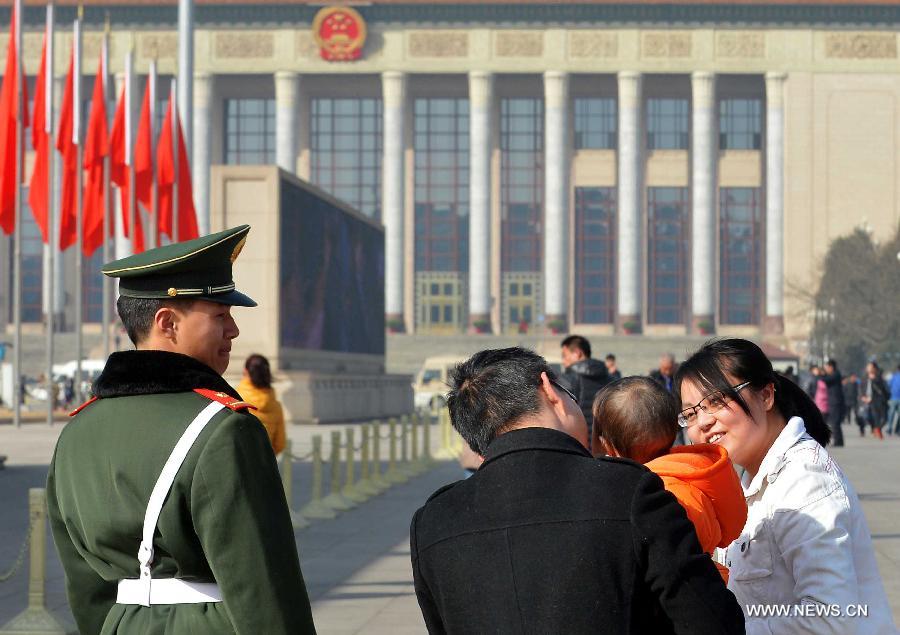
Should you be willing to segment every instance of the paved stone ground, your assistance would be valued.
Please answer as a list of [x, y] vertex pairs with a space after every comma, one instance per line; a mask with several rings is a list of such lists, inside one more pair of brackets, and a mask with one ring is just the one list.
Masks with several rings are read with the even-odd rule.
[[[389, 635], [424, 632], [424, 626], [414, 597], [409, 560], [408, 526], [412, 513], [436, 488], [459, 477], [459, 468], [453, 463], [441, 463], [436, 468], [342, 514], [333, 520], [318, 522], [296, 534], [319, 633]], [[893, 609], [895, 622], [900, 625], [900, 460], [900, 439], [890, 438], [881, 443], [869, 437], [860, 439], [851, 428], [845, 428], [848, 446], [833, 452], [858, 491], [873, 535], [879, 567]], [[0, 453], [9, 455], [8, 467], [0, 473], [0, 575], [12, 563], [23, 539], [27, 522], [27, 488], [42, 486], [55, 439], [61, 426], [51, 428], [39, 422], [18, 428], [0, 424]], [[62, 570], [48, 539], [47, 606], [65, 622], [73, 623], [64, 598]], [[20, 573], [7, 583], [0, 583], [0, 626], [27, 605], [27, 575]], [[288, 430], [297, 454], [306, 454], [314, 434], [323, 434], [328, 449], [328, 431], [342, 426], [292, 427]], [[310, 465], [302, 463], [295, 465], [293, 506], [298, 509], [309, 497]]]

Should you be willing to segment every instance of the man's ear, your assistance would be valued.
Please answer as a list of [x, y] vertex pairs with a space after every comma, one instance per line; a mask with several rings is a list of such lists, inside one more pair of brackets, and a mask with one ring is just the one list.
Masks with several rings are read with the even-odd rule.
[[561, 399], [552, 385], [546, 372], [542, 372], [540, 376], [540, 382], [539, 390], [543, 392], [551, 407], [555, 407], [559, 403]]
[[156, 332], [161, 336], [167, 339], [174, 340], [176, 336], [176, 326], [180, 317], [175, 309], [165, 306], [159, 309], [154, 316], [153, 327]]

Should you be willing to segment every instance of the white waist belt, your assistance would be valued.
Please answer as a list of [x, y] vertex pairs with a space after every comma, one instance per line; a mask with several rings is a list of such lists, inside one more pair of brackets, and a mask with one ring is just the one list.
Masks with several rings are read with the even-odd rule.
[[121, 604], [144, 605], [185, 604], [211, 602], [222, 602], [222, 597], [218, 585], [214, 583], [195, 583], [173, 578], [171, 579], [155, 579], [146, 581], [139, 579], [128, 579], [119, 581], [116, 602]]

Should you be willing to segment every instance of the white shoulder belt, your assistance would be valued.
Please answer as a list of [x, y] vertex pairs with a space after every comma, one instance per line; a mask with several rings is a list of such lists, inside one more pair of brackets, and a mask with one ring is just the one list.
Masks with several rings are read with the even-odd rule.
[[163, 504], [172, 486], [177, 473], [200, 433], [215, 415], [224, 408], [223, 404], [213, 401], [201, 411], [185, 431], [166, 462], [152, 491], [144, 519], [142, 537], [138, 555], [140, 566], [140, 579], [122, 579], [118, 584], [117, 603], [147, 606], [162, 604], [185, 604], [223, 601], [217, 583], [195, 583], [173, 578], [152, 580], [150, 567], [153, 559], [153, 539]]

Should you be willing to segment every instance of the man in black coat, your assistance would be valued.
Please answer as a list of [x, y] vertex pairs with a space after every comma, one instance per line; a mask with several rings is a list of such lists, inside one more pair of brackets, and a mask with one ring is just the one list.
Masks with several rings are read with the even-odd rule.
[[563, 375], [564, 384], [570, 389], [577, 398], [587, 425], [588, 439], [593, 438], [592, 433], [593, 420], [592, 407], [596, 393], [611, 381], [606, 364], [591, 357], [591, 347], [589, 341], [581, 335], [570, 335], [561, 342], [561, 359], [564, 370]]
[[709, 556], [701, 552], [692, 524], [673, 496], [664, 490], [660, 478], [639, 464], [620, 458], [595, 459], [588, 453], [585, 420], [573, 396], [562, 387], [543, 358], [523, 348], [482, 351], [457, 367], [452, 374], [448, 403], [454, 427], [485, 462], [471, 478], [440, 489], [416, 512], [411, 525], [411, 558], [417, 596], [429, 633], [521, 633], [577, 635], [583, 633], [744, 633], [744, 617], [733, 595], [726, 589]]
[[828, 410], [826, 416], [827, 422], [832, 432], [832, 442], [834, 446], [844, 446], [841, 424], [845, 415], [845, 402], [841, 375], [834, 359], [828, 359], [824, 366], [824, 372], [821, 377], [827, 386]]

